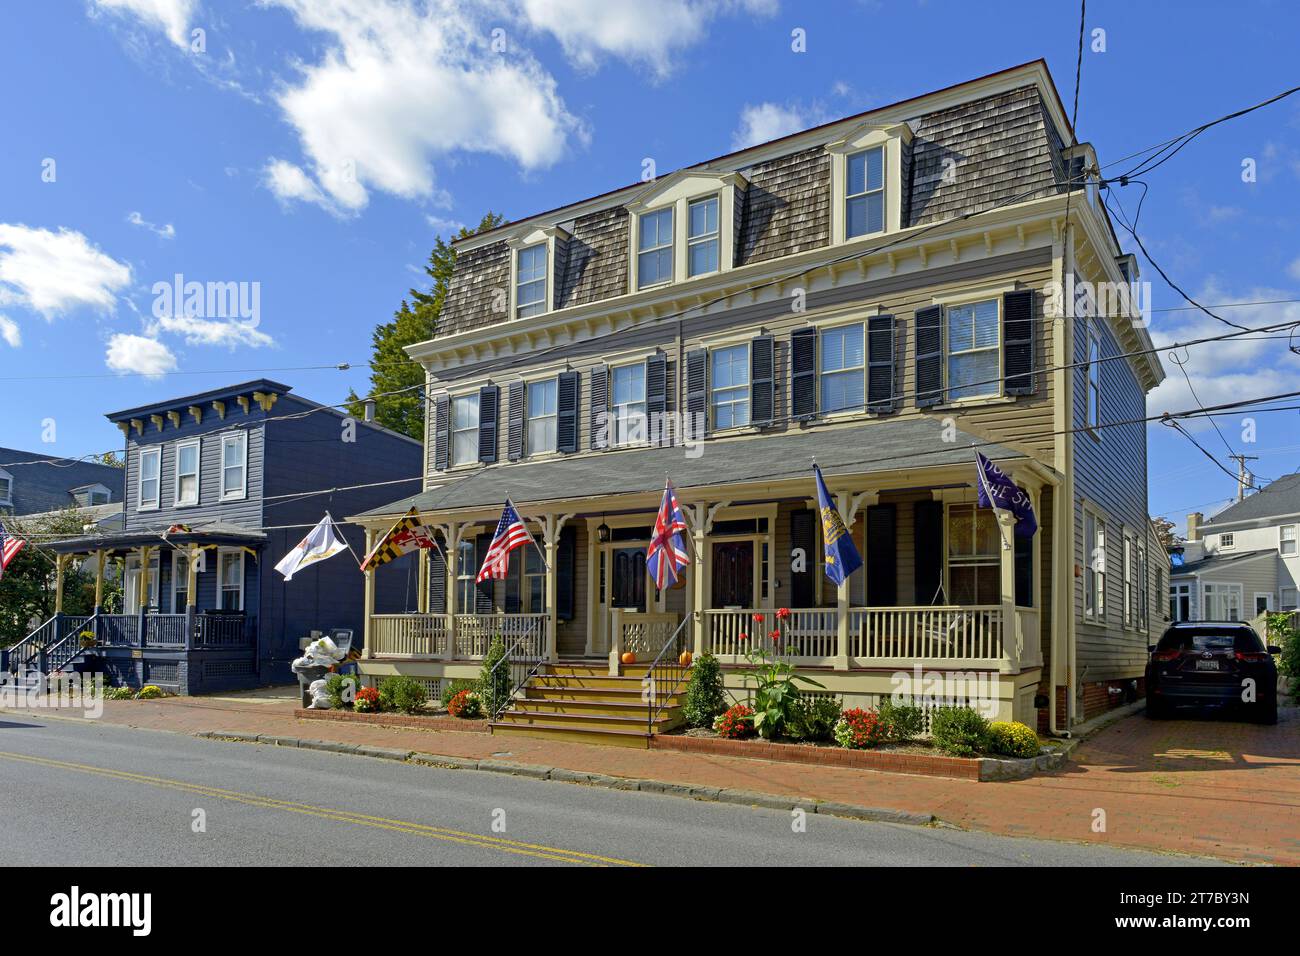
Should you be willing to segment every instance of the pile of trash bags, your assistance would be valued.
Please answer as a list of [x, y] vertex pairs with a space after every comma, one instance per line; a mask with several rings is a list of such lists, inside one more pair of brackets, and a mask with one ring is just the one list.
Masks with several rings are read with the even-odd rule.
[[328, 637], [322, 637], [310, 643], [305, 650], [303, 655], [291, 662], [291, 669], [307, 687], [312, 699], [307, 709], [331, 709], [331, 704], [325, 690], [327, 674], [347, 657], [348, 653]]

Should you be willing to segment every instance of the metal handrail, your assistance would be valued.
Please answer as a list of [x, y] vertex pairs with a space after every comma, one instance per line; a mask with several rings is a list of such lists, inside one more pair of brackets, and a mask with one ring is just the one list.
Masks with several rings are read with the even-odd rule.
[[[691, 616], [687, 615], [661, 647], [657, 655], [650, 665], [643, 680], [643, 686], [647, 691], [647, 704], [648, 710], [647, 733], [653, 733], [656, 721], [685, 679], [690, 665], [680, 665], [679, 636], [691, 620]], [[656, 675], [661, 668], [672, 681], [672, 688], [665, 694], [659, 694], [660, 684]], [[674, 653], [664, 662], [665, 655], [671, 649]], [[674, 657], [678, 659], [674, 665]]]
[[535, 621], [528, 628], [511, 646], [489, 671], [483, 691], [487, 699], [486, 703], [489, 720], [494, 720], [502, 713], [522, 687], [534, 676], [546, 660], [546, 648], [541, 648], [535, 652], [536, 660], [532, 661], [532, 665], [520, 679], [505, 693], [500, 701], [496, 700], [497, 670], [503, 666], [509, 667], [516, 663], [527, 664], [531, 658], [527, 655], [520, 655], [521, 659], [516, 661], [515, 652], [531, 638], [538, 629], [539, 622]]
[[45, 621], [28, 635], [8, 649], [9, 670], [13, 673], [19, 673], [18, 661], [21, 660], [23, 665], [22, 670], [27, 670], [31, 660], [39, 653], [34, 649], [40, 635], [57, 620], [57, 614]]

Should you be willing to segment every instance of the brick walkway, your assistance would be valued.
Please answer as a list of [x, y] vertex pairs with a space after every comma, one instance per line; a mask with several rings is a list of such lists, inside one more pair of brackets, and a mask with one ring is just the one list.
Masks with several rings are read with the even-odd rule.
[[[180, 732], [223, 730], [330, 740], [474, 758], [490, 757], [589, 772], [758, 791], [932, 814], [959, 826], [1001, 834], [1139, 847], [1250, 861], [1300, 865], [1300, 710], [1284, 709], [1278, 726], [1266, 727], [1212, 718], [1156, 722], [1137, 715], [1107, 728], [1079, 746], [1065, 771], [1016, 782], [982, 783], [664, 751], [647, 751], [465, 733], [394, 729], [342, 722], [299, 720], [293, 716], [294, 700], [288, 697], [249, 696], [222, 698], [172, 698], [154, 702], [106, 701], [103, 719], [116, 724]], [[1104, 812], [1104, 832], [1093, 832], [1100, 811]], [[47, 710], [30, 716], [52, 716]]]

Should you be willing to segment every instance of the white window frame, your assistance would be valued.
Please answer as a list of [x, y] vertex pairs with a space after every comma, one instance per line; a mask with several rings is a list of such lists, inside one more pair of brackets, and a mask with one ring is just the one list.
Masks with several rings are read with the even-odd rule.
[[1088, 359], [1086, 368], [1085, 425], [1091, 435], [1095, 438], [1100, 438], [1100, 415], [1102, 384], [1102, 340], [1096, 318], [1087, 319], [1087, 339]]
[[[1170, 614], [1171, 622], [1179, 622], [1191, 619], [1192, 611], [1192, 601], [1193, 587], [1191, 582], [1175, 582], [1170, 585]], [[1180, 598], [1186, 598], [1187, 606], [1187, 617], [1179, 615], [1180, 605]]]
[[[174, 466], [174, 503], [176, 507], [191, 507], [199, 505], [201, 497], [200, 479], [201, 475], [201, 439], [196, 438], [179, 442], [174, 445], [175, 468]], [[194, 481], [194, 493], [193, 500], [182, 500], [181, 485], [182, 472], [181, 467], [181, 456], [183, 451], [192, 447], [195, 451], [195, 464], [193, 473]]]
[[882, 148], [884, 196], [883, 225], [885, 234], [897, 232], [904, 227], [901, 216], [903, 187], [901, 174], [903, 149], [912, 141], [912, 131], [906, 122], [866, 123], [854, 129], [842, 138], [825, 146], [831, 158], [831, 186], [830, 223], [832, 244], [871, 242], [883, 233], [870, 233], [852, 237], [847, 236], [848, 157], [878, 147]]
[[[714, 276], [734, 268], [737, 191], [747, 187], [747, 179], [737, 171], [701, 168], [669, 174], [650, 184], [625, 207], [629, 213], [627, 291], [632, 294], [645, 289], [655, 289], [672, 282], [687, 282]], [[642, 217], [671, 209], [672, 263], [671, 277], [658, 283], [642, 284], [640, 277], [640, 238]], [[693, 203], [717, 200], [717, 232], [708, 236], [690, 237], [690, 208]], [[692, 273], [689, 258], [690, 247], [717, 238], [717, 270]]]
[[1225, 551], [1235, 550], [1235, 532], [1223, 532], [1218, 535], [1217, 546], [1218, 550]]
[[[526, 318], [543, 314], [547, 311], [547, 300], [550, 284], [548, 277], [549, 269], [549, 251], [545, 242], [539, 242], [514, 250], [514, 318]], [[525, 253], [532, 253], [541, 251], [542, 269], [541, 277], [525, 278], [520, 270], [520, 262]], [[540, 298], [527, 304], [521, 301], [520, 293], [524, 286], [538, 286], [542, 289]]]
[[[220, 498], [222, 502], [247, 499], [248, 490], [248, 431], [242, 429], [220, 435]], [[242, 474], [242, 480], [238, 489], [227, 486], [227, 469], [237, 466], [226, 466], [226, 450], [228, 446], [237, 442], [241, 449], [241, 461], [239, 466]]]
[[1106, 522], [1104, 517], [1090, 509], [1084, 509], [1084, 558], [1085, 618], [1105, 624], [1107, 611], [1107, 552], [1108, 548]]
[[[1295, 587], [1281, 587], [1279, 593], [1279, 610], [1284, 611], [1296, 610], [1300, 603], [1300, 591]], [[1288, 595], [1291, 597], [1288, 602]]]
[[[946, 404], [978, 403], [1001, 398], [1003, 391], [1003, 308], [1002, 297], [998, 295], [980, 297], [951, 302], [945, 306], [943, 316], [944, 368], [944, 400]], [[992, 303], [995, 310], [994, 326], [996, 331], [996, 341], [994, 345], [975, 346], [957, 351], [952, 349], [950, 329], [952, 310], [972, 309], [971, 320], [975, 321], [975, 311], [979, 306]], [[952, 380], [952, 366], [954, 359], [978, 355], [991, 352], [996, 356], [995, 367], [996, 371], [989, 381], [977, 380], [982, 382], [978, 387], [990, 390], [963, 396], [954, 396], [955, 387]]]
[[[154, 511], [159, 509], [161, 505], [161, 447], [153, 446], [139, 449], [137, 455], [137, 511]], [[156, 482], [156, 489], [153, 498], [147, 503], [144, 494], [145, 471], [145, 459], [154, 459], [156, 470], [155, 476], [152, 480]]]
[[[751, 400], [752, 374], [750, 342], [743, 342], [720, 345], [710, 348], [708, 354], [708, 370], [709, 416], [714, 430], [722, 430], [747, 427], [751, 423], [752, 417]], [[742, 364], [745, 375], [745, 382], [741, 385], [718, 386], [714, 364], [715, 354], [743, 349], [744, 357]], [[720, 425], [718, 421], [718, 410], [724, 406], [734, 409], [743, 405], [743, 421], [725, 426]], [[721, 392], [733, 393], [740, 392], [740, 398], [727, 398], [721, 401], [719, 399]]]
[[185, 551], [175, 550], [172, 554], [171, 576], [172, 606], [172, 613], [179, 614], [186, 612], [186, 603], [188, 599], [188, 568], [182, 570], [182, 565], [188, 564], [189, 556]]
[[[622, 364], [610, 367], [608, 384], [609, 406], [609, 447], [627, 447], [647, 444], [649, 440], [649, 425], [647, 409], [647, 384], [645, 372], [645, 361]], [[615, 377], [619, 371], [636, 368], [641, 369], [641, 397], [639, 401], [616, 403]], [[640, 407], [641, 434], [637, 434], [635, 428], [636, 415], [635, 408]]]
[[[675, 249], [675, 231], [677, 227], [677, 210], [670, 206], [645, 211], [636, 218], [635, 257], [636, 289], [643, 290], [655, 288], [671, 284], [678, 274]], [[652, 282], [644, 282], [641, 277], [641, 256], [651, 253], [660, 253], [666, 249], [670, 252], [668, 257], [670, 265], [667, 278], [659, 278]], [[660, 216], [666, 214], [669, 218], [668, 240], [649, 247], [642, 247], [642, 221], [647, 218]]]
[[[1243, 588], [1241, 584], [1220, 582], [1204, 582], [1201, 586], [1201, 619], [1209, 621], [1219, 620], [1245, 620], [1241, 616], [1243, 612]], [[1237, 617], [1233, 619], [1226, 614], [1219, 616], [1211, 611], [1217, 612], [1220, 608], [1212, 607], [1212, 600], [1217, 601], [1217, 596], [1222, 594], [1235, 597]]]
[[[888, 184], [889, 168], [887, 150], [884, 143], [851, 152], [845, 155], [845, 170], [844, 225], [846, 241], [867, 236], [877, 236], [888, 230]], [[848, 235], [849, 223], [849, 204], [856, 199], [864, 199], [877, 194], [881, 197], [881, 229], [852, 235]], [[861, 192], [849, 193], [848, 170], [855, 158], [860, 156], [864, 157], [870, 153], [880, 153], [881, 173], [880, 186], [873, 189], [868, 187], [865, 174], [866, 168], [864, 164], [864, 188]]]
[[[150, 579], [149, 584], [149, 595], [139, 595], [139, 577], [143, 565], [138, 554], [127, 555], [124, 567], [123, 596], [123, 603], [124, 611], [129, 614], [139, 613], [142, 596], [145, 607], [161, 607], [160, 600], [160, 562], [157, 553], [151, 556], [149, 562]], [[136, 581], [137, 601], [134, 608], [127, 609], [127, 583], [125, 579], [132, 574], [136, 575]]]
[[218, 548], [217, 556], [216, 605], [218, 609], [224, 609], [223, 598], [225, 592], [223, 571], [226, 557], [231, 556], [237, 556], [239, 561], [239, 604], [237, 610], [246, 611], [245, 600], [245, 575], [246, 571], [245, 560], [246, 555], [242, 548]]
[[[686, 206], [686, 277], [691, 278], [714, 274], [722, 270], [722, 245], [721, 240], [722, 222], [721, 217], [722, 203], [721, 196], [717, 193], [688, 200]], [[713, 231], [695, 235], [691, 235], [691, 212], [694, 207], [711, 202], [714, 206], [715, 227]], [[716, 251], [717, 265], [712, 269], [697, 272], [692, 270], [690, 254], [693, 248], [712, 243]]]
[[[480, 428], [480, 393], [475, 391], [461, 395], [452, 397], [449, 410], [450, 426], [449, 445], [448, 454], [451, 467], [461, 467], [473, 464], [479, 460], [478, 449], [478, 436]], [[472, 403], [474, 412], [472, 425], [457, 428], [456, 405], [460, 402]], [[458, 458], [456, 450], [457, 436], [471, 435], [471, 456], [463, 461]]]
[[[1293, 556], [1297, 554], [1297, 526], [1293, 523], [1288, 525], [1283, 525], [1279, 527], [1279, 553], [1283, 556]], [[1289, 543], [1290, 549], [1286, 549]], [[1287, 536], [1289, 531], [1290, 537]]]
[[[526, 456], [555, 453], [558, 446], [558, 378], [553, 376], [525, 383], [525, 419], [524, 452]], [[537, 414], [533, 413], [533, 387], [550, 387], [552, 411]], [[535, 447], [532, 435], [532, 425], [536, 422], [544, 422], [548, 420], [551, 424], [552, 439], [550, 447]]]
[[1135, 563], [1136, 557], [1136, 538], [1125, 530], [1123, 534], [1122, 565], [1121, 569], [1122, 575], [1123, 596], [1121, 605], [1122, 609], [1122, 622], [1125, 628], [1133, 628], [1136, 623], [1136, 607], [1137, 603]]
[[[557, 226], [524, 228], [525, 231], [516, 233], [505, 240], [510, 253], [508, 257], [510, 274], [507, 301], [497, 308], [507, 319], [523, 321], [535, 320], [553, 310], [555, 302], [555, 292], [554, 275], [558, 243], [567, 241], [571, 236]], [[540, 310], [521, 316], [518, 294], [520, 284], [519, 267], [519, 253], [539, 246], [545, 246], [543, 274], [544, 286]]]
[[0, 496], [0, 506], [12, 506], [13, 484], [13, 479], [12, 475], [3, 469], [0, 469], [0, 483], [3, 487], [3, 492]]
[[[87, 501], [90, 506], [102, 505], [111, 503], [111, 492], [106, 489], [91, 489], [87, 495]], [[102, 500], [95, 500], [98, 495]]]
[[[952, 502], [945, 507], [943, 543], [944, 563], [944, 583], [946, 599], [954, 604], [956, 600], [953, 594], [952, 571], [954, 567], [976, 569], [976, 595], [979, 589], [978, 582], [981, 575], [989, 574], [998, 579], [1000, 588], [1000, 569], [1001, 561], [1000, 546], [996, 543], [990, 553], [976, 551], [979, 539], [978, 524], [982, 514], [986, 520], [993, 520], [996, 529], [996, 518], [990, 509], [981, 508], [975, 502]], [[953, 512], [968, 510], [972, 513], [972, 550], [968, 553], [954, 556], [951, 535]], [[995, 533], [996, 539], [1001, 540], [1000, 528]], [[865, 528], [863, 532], [864, 539], [857, 544], [864, 546]]]
[[[1262, 613], [1270, 613], [1274, 611], [1275, 595], [1271, 592], [1254, 592], [1252, 602], [1252, 608], [1254, 612], [1252, 618]], [[1259, 611], [1259, 598], [1265, 598], [1265, 607], [1263, 612]]]
[[[866, 326], [866, 322], [853, 322], [835, 325], [819, 330], [817, 337], [817, 405], [820, 414], [832, 416], [857, 413], [865, 410], [866, 400], [867, 348], [868, 344]], [[858, 366], [845, 366], [828, 372], [825, 366], [824, 343], [827, 334], [857, 327], [861, 337], [861, 352], [862, 364]], [[860, 405], [852, 405], [834, 409], [828, 409], [824, 400], [824, 384], [826, 379], [832, 376], [851, 377], [856, 370], [861, 378], [863, 401]]]
[[475, 614], [477, 589], [476, 578], [479, 570], [476, 538], [472, 535], [459, 542], [454, 558], [455, 564], [456, 609], [458, 614]]

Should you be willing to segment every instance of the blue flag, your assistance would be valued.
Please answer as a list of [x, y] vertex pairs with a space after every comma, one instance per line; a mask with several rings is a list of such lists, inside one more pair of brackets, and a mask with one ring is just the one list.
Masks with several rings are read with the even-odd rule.
[[814, 464], [819, 510], [822, 527], [826, 576], [838, 586], [843, 583], [855, 571], [862, 566], [862, 560], [844, 523], [833, 503], [819, 467]]
[[1035, 534], [1038, 526], [1029, 495], [1021, 489], [1000, 469], [980, 452], [976, 451], [978, 478], [978, 504], [982, 507], [992, 507], [996, 512], [1003, 511], [1011, 514], [1016, 518], [1015, 532], [1018, 536], [1029, 537]]

